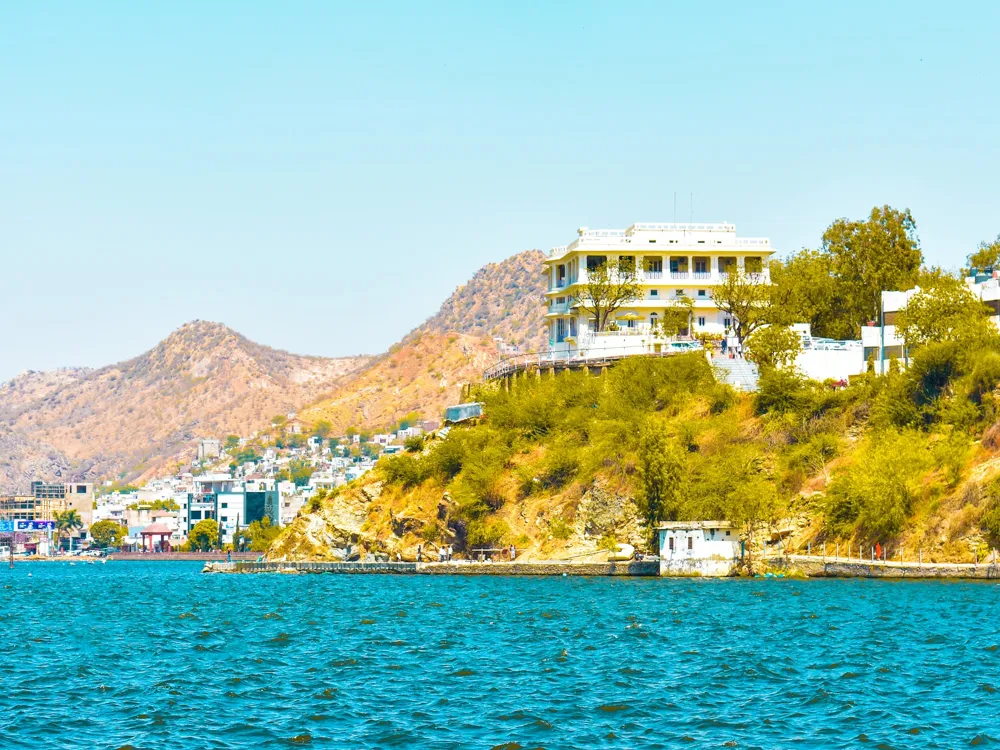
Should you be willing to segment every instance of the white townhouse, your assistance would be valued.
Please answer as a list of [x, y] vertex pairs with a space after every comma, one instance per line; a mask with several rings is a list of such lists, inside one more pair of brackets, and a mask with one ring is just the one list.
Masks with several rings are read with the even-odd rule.
[[[896, 323], [899, 312], [905, 308], [911, 298], [921, 291], [919, 286], [905, 291], [885, 291], [881, 293], [880, 320], [868, 322], [862, 329], [863, 359], [866, 367], [869, 359], [874, 359], [875, 373], [882, 374], [888, 371], [892, 360], [896, 359], [901, 367], [908, 366], [909, 354], [902, 336], [897, 332]], [[990, 318], [1000, 329], [1000, 270], [973, 268], [965, 279], [966, 289], [991, 309]]]
[[[693, 304], [690, 327], [681, 331], [681, 337], [701, 333], [724, 334], [733, 322], [713, 301], [713, 288], [721, 284], [732, 269], [740, 269], [760, 283], [770, 283], [768, 262], [774, 251], [768, 238], [737, 238], [735, 225], [726, 223], [636, 223], [624, 230], [579, 228], [577, 239], [567, 246], [553, 248], [543, 264], [549, 287], [546, 296], [550, 351], [568, 356], [660, 351], [663, 344], [653, 332], [667, 309], [678, 305], [678, 300], [689, 298]], [[614, 266], [622, 259], [634, 264], [642, 297], [622, 306], [612, 315], [614, 324], [601, 331], [595, 331], [593, 317], [580, 307], [588, 272], [604, 263]]]

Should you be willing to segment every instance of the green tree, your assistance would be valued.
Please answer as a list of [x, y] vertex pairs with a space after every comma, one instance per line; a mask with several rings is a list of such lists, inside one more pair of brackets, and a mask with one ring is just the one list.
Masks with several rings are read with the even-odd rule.
[[761, 369], [784, 368], [792, 365], [802, 350], [801, 339], [797, 333], [784, 325], [770, 325], [756, 330], [746, 339], [746, 358], [757, 365]]
[[843, 296], [845, 314], [852, 327], [852, 336], [856, 336], [858, 328], [866, 321], [879, 319], [882, 291], [912, 289], [923, 260], [916, 232], [916, 224], [909, 210], [899, 211], [888, 206], [874, 207], [866, 220], [852, 221], [843, 218], [834, 221], [823, 234], [823, 249], [831, 258], [839, 292]]
[[196, 524], [191, 530], [188, 536], [188, 540], [193, 550], [202, 551], [209, 551], [218, 545], [220, 533], [220, 528], [217, 522], [213, 519], [203, 519]]
[[83, 527], [83, 522], [77, 510], [70, 509], [65, 511], [55, 513], [56, 530], [59, 535], [71, 540], [74, 534]]
[[996, 267], [1000, 261], [1000, 235], [999, 233], [995, 241], [989, 242], [984, 241], [979, 244], [977, 251], [969, 255], [967, 259], [970, 269], [974, 268], [982, 270], [988, 267]]
[[119, 547], [125, 535], [125, 531], [121, 525], [116, 522], [109, 520], [104, 520], [94, 523], [90, 528], [90, 533], [97, 545], [102, 548], [113, 547]]
[[723, 281], [713, 289], [712, 295], [717, 307], [731, 318], [733, 332], [740, 344], [757, 329], [769, 322], [770, 286], [762, 282], [754, 275], [749, 274], [739, 267], [730, 269], [725, 275]]
[[285, 425], [287, 422], [287, 417], [284, 415], [277, 415], [271, 419], [271, 425], [279, 427]]
[[611, 315], [625, 304], [641, 299], [642, 292], [637, 275], [634, 260], [619, 258], [616, 262], [610, 263], [606, 261], [587, 271], [587, 276], [579, 298], [579, 308], [593, 317], [595, 332], [604, 331]]
[[689, 329], [693, 310], [693, 301], [690, 297], [683, 295], [672, 300], [672, 304], [666, 308], [658, 324], [659, 333], [666, 337], [677, 336], [681, 330]]
[[652, 538], [656, 538], [655, 525], [661, 521], [676, 520], [680, 511], [685, 468], [683, 456], [675, 441], [669, 438], [662, 424], [650, 419], [646, 424], [640, 436], [638, 452], [640, 485], [638, 496], [640, 513], [644, 516]]
[[321, 438], [326, 438], [332, 429], [332, 424], [326, 420], [319, 420], [313, 427], [312, 435]]
[[815, 250], [803, 249], [783, 262], [776, 260], [771, 262], [770, 267], [772, 285], [770, 306], [771, 322], [784, 324], [809, 323], [813, 335], [838, 339], [852, 338], [857, 335], [856, 325], [846, 313], [842, 294], [836, 281], [832, 257], [828, 253]]
[[745, 542], [746, 565], [749, 570], [753, 570], [755, 549], [760, 544], [760, 534], [768, 532], [782, 515], [785, 506], [778, 494], [774, 484], [759, 473], [753, 473], [730, 495], [727, 512], [728, 520], [741, 529], [741, 535]]
[[265, 516], [259, 521], [254, 521], [247, 527], [240, 532], [239, 536], [242, 540], [244, 546], [255, 552], [266, 552], [280, 533], [280, 526], [272, 525], [270, 517]]
[[224, 450], [228, 452], [232, 452], [239, 447], [240, 439], [239, 435], [228, 435], [225, 440], [224, 446]]
[[914, 349], [932, 342], [954, 342], [969, 348], [995, 347], [1000, 345], [1000, 336], [988, 317], [992, 314], [991, 308], [978, 299], [963, 282], [952, 277], [940, 277], [934, 282], [934, 286], [921, 290], [912, 296], [904, 309], [897, 314], [896, 327], [909, 349]]

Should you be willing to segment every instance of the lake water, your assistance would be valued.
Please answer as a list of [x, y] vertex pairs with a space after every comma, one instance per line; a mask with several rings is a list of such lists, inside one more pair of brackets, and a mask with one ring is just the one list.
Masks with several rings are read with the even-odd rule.
[[0, 572], [0, 748], [249, 748], [254, 747], [553, 748], [720, 747], [943, 748], [1000, 745], [1000, 586], [991, 583], [755, 580], [750, 581], [310, 575], [205, 576], [195, 564], [118, 562], [105, 565], [28, 564]]

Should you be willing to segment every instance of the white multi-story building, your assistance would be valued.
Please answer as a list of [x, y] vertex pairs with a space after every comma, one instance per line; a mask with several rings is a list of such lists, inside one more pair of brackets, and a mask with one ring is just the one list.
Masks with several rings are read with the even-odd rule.
[[[902, 336], [897, 332], [896, 323], [898, 313], [904, 309], [912, 297], [921, 291], [919, 286], [905, 291], [882, 291], [881, 296], [881, 309], [880, 320], [870, 322], [862, 328], [863, 359], [865, 363], [873, 359], [876, 373], [883, 374], [889, 370], [890, 363], [894, 358], [902, 368], [908, 366], [909, 354]], [[989, 269], [985, 272], [972, 268], [970, 275], [964, 280], [967, 290], [991, 309], [990, 319], [1000, 328], [1000, 272]]]
[[[553, 248], [544, 264], [549, 288], [547, 294], [550, 349], [553, 353], [600, 355], [603, 349], [617, 354], [620, 350], [659, 351], [662, 344], [653, 333], [667, 309], [678, 307], [678, 300], [690, 299], [692, 304], [690, 327], [681, 331], [682, 336], [700, 333], [723, 334], [733, 323], [713, 300], [712, 289], [722, 283], [732, 269], [739, 269], [761, 283], [769, 283], [768, 260], [774, 251], [768, 238], [738, 238], [733, 224], [670, 223], [666, 224], [638, 223], [623, 230], [592, 230], [585, 227], [578, 230], [579, 237], [568, 246]], [[592, 315], [581, 309], [579, 300], [584, 296], [588, 271], [607, 263], [614, 267], [622, 259], [634, 265], [642, 297], [624, 305], [613, 314], [614, 326], [596, 332]]]

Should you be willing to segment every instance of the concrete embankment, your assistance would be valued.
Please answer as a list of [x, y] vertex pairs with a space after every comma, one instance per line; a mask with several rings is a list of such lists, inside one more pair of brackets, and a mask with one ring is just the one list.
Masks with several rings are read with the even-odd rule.
[[1000, 565], [993, 563], [974, 564], [852, 560], [823, 558], [812, 556], [792, 555], [784, 557], [767, 559], [769, 568], [774, 571], [786, 570], [790, 572], [797, 572], [809, 577], [870, 578], [921, 579], [1000, 579]]
[[290, 573], [393, 574], [534, 576], [656, 576], [660, 573], [658, 561], [603, 563], [581, 563], [550, 561], [534, 562], [452, 563], [378, 562], [249, 562], [239, 561], [230, 563], [220, 562], [208, 562], [203, 569], [207, 573]]

